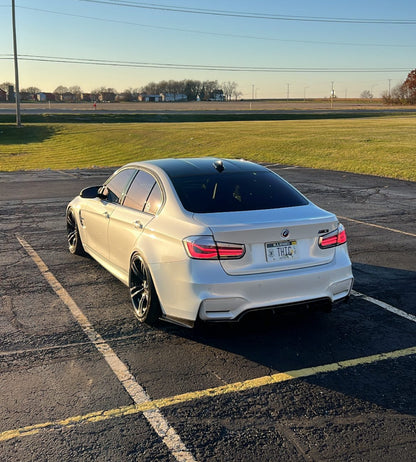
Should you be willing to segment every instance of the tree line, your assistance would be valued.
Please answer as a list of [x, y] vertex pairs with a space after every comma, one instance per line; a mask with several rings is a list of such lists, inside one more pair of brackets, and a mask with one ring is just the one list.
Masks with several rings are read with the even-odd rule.
[[[223, 95], [223, 99], [227, 101], [239, 99], [242, 94], [238, 89], [238, 83], [229, 81], [219, 84], [218, 80], [208, 80], [204, 81], [188, 79], [179, 81], [173, 80], [163, 80], [159, 82], [151, 82], [142, 87], [136, 88], [129, 88], [120, 93], [113, 88], [99, 87], [91, 91], [90, 94], [98, 95], [105, 93], [112, 93], [117, 95], [117, 101], [137, 101], [139, 95], [158, 95], [162, 94], [185, 95], [188, 101], [205, 100], [215, 99], [215, 95]], [[73, 86], [67, 87], [60, 84], [52, 93], [56, 95], [72, 94], [76, 100], [81, 101], [82, 96], [85, 92], [78, 86]], [[28, 94], [35, 95], [41, 93], [41, 89], [34, 86], [20, 89], [20, 94]], [[13, 84], [9, 82], [0, 83], [0, 88], [6, 92]]]

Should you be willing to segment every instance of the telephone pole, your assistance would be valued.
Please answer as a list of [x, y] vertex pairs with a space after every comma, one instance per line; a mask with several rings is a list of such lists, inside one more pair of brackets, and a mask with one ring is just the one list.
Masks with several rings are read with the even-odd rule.
[[12, 13], [13, 35], [14, 61], [15, 73], [15, 84], [16, 116], [16, 123], [17, 127], [21, 127], [20, 101], [19, 79], [18, 70], [17, 46], [16, 32], [15, 9], [15, 0], [12, 0]]

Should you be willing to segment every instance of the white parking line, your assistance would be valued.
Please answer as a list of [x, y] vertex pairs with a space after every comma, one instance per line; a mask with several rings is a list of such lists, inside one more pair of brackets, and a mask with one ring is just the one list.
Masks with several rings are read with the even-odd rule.
[[386, 310], [404, 318], [413, 322], [416, 322], [416, 316], [412, 315], [390, 305], [384, 302], [356, 291], [352, 289], [351, 294], [356, 297], [361, 298], [382, 308]]
[[[118, 357], [109, 345], [94, 328], [82, 311], [64, 288], [55, 277], [37, 253], [23, 237], [16, 234], [17, 239], [37, 266], [45, 279], [50, 285], [55, 292], [68, 308], [73, 316], [92, 343], [102, 355], [120, 382], [124, 387], [136, 405], [150, 403], [151, 399], [144, 389], [138, 383], [129, 371], [127, 367]], [[143, 414], [151, 426], [156, 432], [177, 460], [183, 462], [195, 462], [195, 459], [185, 446], [176, 432], [164, 417], [159, 409], [152, 409], [144, 411]]]

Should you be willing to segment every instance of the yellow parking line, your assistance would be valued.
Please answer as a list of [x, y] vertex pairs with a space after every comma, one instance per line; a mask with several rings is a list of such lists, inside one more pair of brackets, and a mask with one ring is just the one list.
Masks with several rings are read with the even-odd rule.
[[244, 381], [198, 391], [186, 393], [170, 397], [149, 401], [139, 404], [121, 407], [115, 409], [98, 411], [61, 420], [46, 422], [7, 431], [0, 433], [0, 441], [5, 441], [25, 436], [34, 435], [45, 429], [57, 429], [65, 427], [70, 427], [81, 424], [98, 422], [121, 417], [145, 412], [154, 409], [159, 409], [192, 401], [254, 389], [299, 378], [314, 376], [323, 373], [333, 372], [344, 369], [391, 359], [395, 359], [416, 354], [416, 346], [409, 348], [363, 357], [338, 362], [325, 365], [278, 373]]

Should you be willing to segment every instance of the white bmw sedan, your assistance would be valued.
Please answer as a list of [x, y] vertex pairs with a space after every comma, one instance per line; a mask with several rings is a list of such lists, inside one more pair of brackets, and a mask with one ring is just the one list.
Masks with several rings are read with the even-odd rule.
[[273, 308], [301, 304], [319, 306], [328, 311], [333, 303], [346, 299], [351, 291], [353, 280], [345, 230], [334, 214], [319, 208], [279, 176], [265, 167], [247, 161], [210, 158], [168, 159], [130, 163], [117, 170], [103, 185], [86, 188], [67, 207], [67, 231], [69, 251], [74, 254], [89, 254], [111, 273], [129, 287], [134, 312], [139, 321], [151, 324], [162, 318], [191, 328], [196, 320], [213, 321], [237, 320], [250, 310]]

